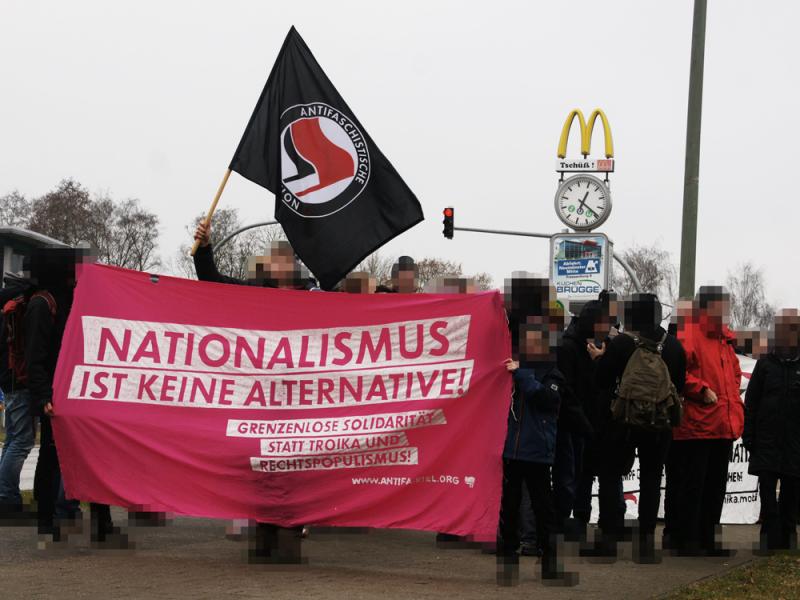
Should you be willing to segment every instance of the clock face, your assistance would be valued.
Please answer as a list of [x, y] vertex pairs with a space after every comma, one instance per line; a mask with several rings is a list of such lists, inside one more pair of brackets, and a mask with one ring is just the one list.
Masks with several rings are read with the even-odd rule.
[[608, 218], [611, 208], [611, 199], [610, 192], [604, 183], [596, 177], [589, 175], [577, 175], [566, 180], [559, 186], [555, 199], [555, 209], [560, 219], [567, 225], [577, 230], [587, 230], [596, 228]]

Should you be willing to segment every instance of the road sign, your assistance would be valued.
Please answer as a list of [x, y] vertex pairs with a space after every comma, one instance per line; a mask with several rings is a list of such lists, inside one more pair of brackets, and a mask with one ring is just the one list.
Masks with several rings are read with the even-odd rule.
[[599, 293], [604, 289], [609, 289], [611, 269], [611, 262], [613, 258], [613, 245], [605, 234], [597, 233], [560, 233], [552, 236], [550, 244], [550, 277], [556, 289], [558, 299], [570, 310], [570, 305], [581, 304], [589, 300], [597, 299]]

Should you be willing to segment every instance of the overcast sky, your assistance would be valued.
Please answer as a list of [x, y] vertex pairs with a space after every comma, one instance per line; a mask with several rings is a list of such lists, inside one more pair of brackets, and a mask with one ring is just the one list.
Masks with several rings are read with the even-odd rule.
[[[457, 225], [553, 232], [563, 227], [552, 210], [557, 178], [553, 170], [560, 128], [570, 108], [603, 108], [611, 121], [618, 169], [612, 176], [613, 214], [602, 228], [619, 248], [657, 242], [679, 260], [692, 1], [523, 2], [407, 1], [175, 2], [137, 0], [49, 2], [1, 0], [0, 23], [0, 195], [15, 189], [29, 196], [41, 195], [65, 177], [75, 178], [94, 192], [108, 191], [117, 199], [135, 197], [160, 217], [161, 256], [169, 261], [185, 238], [187, 221], [208, 207], [290, 25], [295, 25], [355, 114], [420, 199], [428, 219], [384, 248], [391, 255], [438, 256], [462, 262], [467, 272], [488, 271], [498, 284], [514, 269], [547, 271], [547, 241], [460, 233], [450, 242], [441, 236], [441, 209], [454, 205]], [[794, 183], [800, 135], [798, 74], [800, 2], [709, 1], [700, 175], [697, 283], [723, 283], [728, 270], [747, 260], [765, 268], [769, 299], [780, 305], [800, 305], [797, 275], [800, 191]], [[220, 205], [238, 208], [245, 223], [271, 218], [275, 201], [267, 191], [233, 174]], [[593, 146], [596, 156], [603, 149], [599, 133]]]

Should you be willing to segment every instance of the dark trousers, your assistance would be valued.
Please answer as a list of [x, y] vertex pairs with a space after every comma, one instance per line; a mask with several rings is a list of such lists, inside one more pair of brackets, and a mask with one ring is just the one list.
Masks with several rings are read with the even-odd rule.
[[[626, 510], [624, 498], [622, 476], [608, 473], [604, 473], [597, 476], [598, 482], [598, 491], [599, 511], [598, 526], [602, 529], [609, 531], [621, 530], [624, 523], [624, 517]], [[586, 524], [590, 523], [592, 508], [591, 503], [593, 482], [595, 477], [591, 471], [585, 470], [579, 476], [573, 513], [576, 519]]]
[[[53, 435], [52, 423], [49, 417], [42, 415], [40, 431], [40, 451], [34, 475], [34, 494], [38, 507], [38, 524], [40, 533], [56, 533], [58, 520], [67, 520], [80, 519], [81, 513], [78, 501], [64, 499], [59, 460]], [[96, 541], [104, 539], [105, 535], [112, 531], [113, 525], [109, 506], [104, 504], [90, 503], [90, 509], [92, 538]]]
[[274, 524], [258, 522], [255, 529], [255, 543], [250, 552], [250, 558], [255, 562], [296, 563], [301, 561], [302, 527], [285, 528]]
[[662, 473], [671, 442], [671, 431], [661, 432], [648, 432], [632, 430], [629, 435], [630, 451], [638, 453], [639, 463], [639, 477], [640, 487], [638, 505], [640, 535], [654, 535], [661, 495]]
[[614, 474], [602, 473], [598, 477], [598, 493], [599, 509], [598, 526], [604, 536], [613, 537], [621, 535], [624, 524], [625, 508], [622, 477]]
[[[776, 473], [768, 472], [759, 474], [759, 490], [761, 501], [761, 514], [762, 518], [761, 533], [761, 548], [770, 550], [793, 549], [797, 547], [797, 537], [796, 526], [798, 514], [798, 502], [800, 502], [800, 478], [785, 476]], [[777, 494], [778, 481], [780, 481], [780, 495]]]
[[520, 517], [519, 534], [520, 542], [529, 546], [536, 546], [537, 542], [537, 536], [535, 519], [532, 502], [527, 487], [523, 486], [521, 492]]
[[664, 536], [665, 548], [672, 544], [672, 538], [677, 535], [676, 532], [679, 513], [678, 503], [680, 496], [680, 488], [683, 482], [685, 475], [683, 471], [685, 466], [681, 456], [681, 449], [679, 444], [672, 443], [665, 464], [666, 486], [664, 494], [664, 504], [665, 510], [663, 536]]
[[727, 482], [729, 458], [732, 449], [733, 441], [720, 439], [699, 439], [695, 440], [677, 440], [672, 442], [671, 478], [668, 482], [670, 503], [670, 535], [677, 548], [712, 550], [716, 545], [716, 530], [719, 523], [724, 502]]
[[40, 533], [50, 533], [53, 529], [57, 499], [59, 495], [60, 479], [60, 469], [52, 429], [51, 419], [43, 415], [41, 419], [40, 436], [40, 449], [34, 476], [34, 494], [38, 507], [38, 523]]
[[527, 487], [533, 507], [536, 523], [537, 539], [543, 552], [542, 569], [546, 570], [554, 566], [556, 547], [553, 537], [555, 529], [555, 514], [552, 491], [550, 465], [516, 460], [504, 460], [502, 498], [500, 520], [500, 537], [497, 542], [498, 555], [505, 557], [515, 557], [519, 542], [518, 533], [521, 498], [523, 485]]
[[555, 460], [553, 467], [553, 488], [557, 522], [560, 527], [571, 515], [575, 506], [576, 497], [579, 479], [582, 471], [584, 443], [584, 437], [565, 430], [559, 429], [557, 434]]

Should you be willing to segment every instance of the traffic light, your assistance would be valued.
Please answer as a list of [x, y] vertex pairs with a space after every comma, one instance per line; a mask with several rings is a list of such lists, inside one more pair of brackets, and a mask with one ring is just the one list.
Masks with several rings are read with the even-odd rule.
[[443, 220], [444, 227], [443, 232], [444, 237], [448, 239], [452, 239], [454, 231], [454, 210], [452, 207], [448, 207], [443, 210], [444, 219]]

